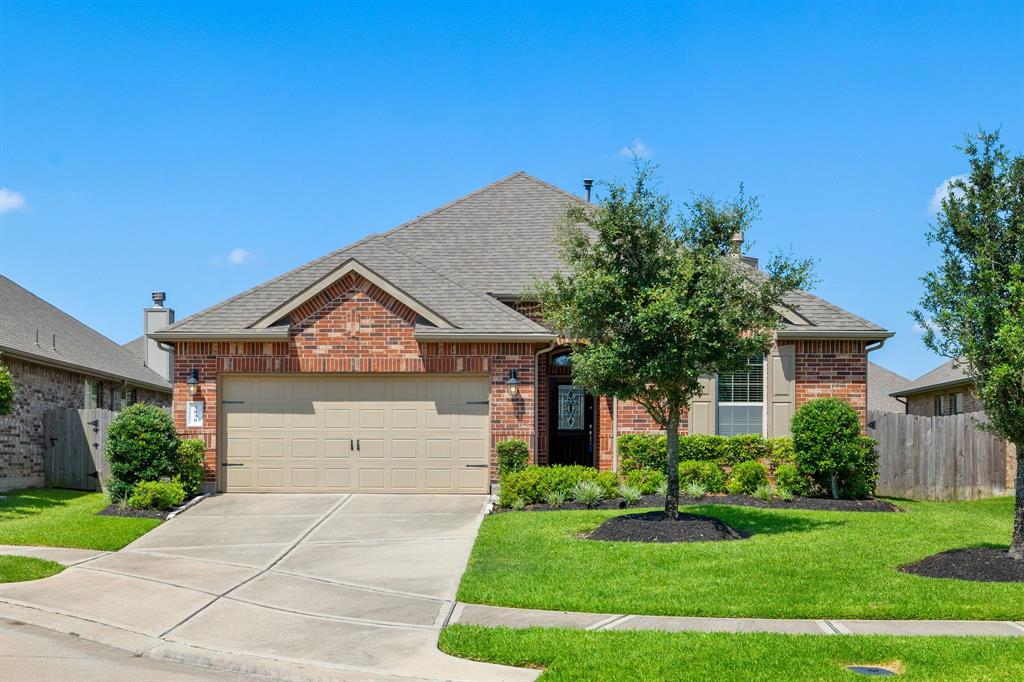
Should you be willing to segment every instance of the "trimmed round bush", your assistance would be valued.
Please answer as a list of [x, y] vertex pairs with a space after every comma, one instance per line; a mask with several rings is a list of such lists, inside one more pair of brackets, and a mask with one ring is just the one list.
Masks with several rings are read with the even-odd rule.
[[187, 498], [191, 498], [198, 494], [202, 484], [204, 472], [205, 444], [202, 439], [184, 439], [179, 442], [176, 458], [174, 464], [174, 471], [183, 488]]
[[529, 462], [529, 451], [528, 444], [523, 439], [508, 439], [497, 443], [495, 447], [500, 475], [509, 472], [519, 471], [525, 468]]
[[178, 505], [185, 499], [185, 492], [179, 480], [162, 480], [160, 481], [141, 481], [135, 484], [133, 491], [128, 499], [128, 504], [132, 507], [138, 509], [169, 509]]
[[811, 478], [817, 486], [830, 493], [833, 498], [839, 498], [843, 491], [844, 481], [853, 477], [864, 457], [863, 446], [860, 442], [860, 423], [858, 413], [846, 402], [836, 398], [823, 398], [807, 402], [796, 411], [791, 422], [796, 463], [801, 473]]
[[705, 488], [706, 492], [714, 493], [723, 491], [725, 487], [726, 477], [721, 468], [714, 461], [705, 461], [688, 460], [680, 462], [679, 468], [679, 478], [680, 486], [684, 487], [690, 483], [699, 483]]
[[751, 494], [761, 486], [768, 483], [767, 469], [761, 462], [750, 460], [752, 461], [741, 462], [733, 467], [729, 481], [726, 487], [729, 494]]
[[16, 392], [16, 388], [11, 374], [8, 368], [4, 365], [0, 363], [0, 416], [5, 416], [10, 414], [13, 408], [13, 400]]
[[174, 474], [174, 464], [177, 460], [178, 445], [179, 441], [172, 419], [164, 410], [152, 405], [137, 403], [123, 409], [110, 424], [106, 449], [106, 456], [110, 464], [111, 476], [109, 491], [112, 498], [121, 499], [130, 496], [136, 484], [143, 481], [158, 481]]
[[809, 496], [813, 495], [814, 489], [814, 483], [810, 479], [800, 472], [797, 466], [792, 463], [785, 463], [779, 465], [775, 470], [774, 475], [775, 481], [778, 488], [789, 492], [795, 495], [805, 496]]
[[657, 493], [658, 489], [665, 481], [665, 475], [661, 470], [645, 469], [636, 469], [626, 473], [625, 480], [626, 484], [639, 490], [645, 495]]

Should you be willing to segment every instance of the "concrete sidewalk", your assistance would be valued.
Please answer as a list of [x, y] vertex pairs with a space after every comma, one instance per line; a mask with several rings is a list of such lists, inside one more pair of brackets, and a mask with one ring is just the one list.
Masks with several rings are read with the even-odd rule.
[[1002, 621], [876, 620], [837, 620], [688, 617], [608, 614], [522, 609], [459, 603], [453, 612], [449, 623], [516, 628], [540, 627], [591, 630], [639, 630], [725, 632], [766, 632], [791, 634], [844, 635], [892, 635], [915, 636], [939, 635], [960, 636], [1024, 636], [1024, 622]]

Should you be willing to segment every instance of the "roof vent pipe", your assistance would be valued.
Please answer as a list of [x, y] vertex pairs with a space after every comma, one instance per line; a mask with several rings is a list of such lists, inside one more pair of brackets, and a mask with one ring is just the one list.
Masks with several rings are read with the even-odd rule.
[[583, 181], [584, 193], [584, 197], [588, 204], [591, 200], [591, 191], [593, 184], [593, 180], [589, 178], [585, 178]]
[[731, 240], [731, 248], [730, 250], [732, 254], [738, 256], [741, 254], [744, 238], [742, 232], [737, 232], [732, 235]]
[[162, 307], [165, 300], [166, 296], [165, 292], [160, 291], [152, 292], [152, 300], [156, 308], [157, 307]]

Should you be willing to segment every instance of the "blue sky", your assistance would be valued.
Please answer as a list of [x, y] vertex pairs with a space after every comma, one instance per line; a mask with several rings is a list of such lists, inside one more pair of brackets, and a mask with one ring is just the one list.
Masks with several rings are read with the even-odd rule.
[[918, 278], [937, 257], [924, 241], [933, 194], [943, 181], [967, 169], [955, 146], [967, 130], [1000, 127], [1011, 151], [1024, 148], [1024, 3], [913, 3], [501, 3], [51, 3], [7, 1], [0, 4], [0, 189], [0, 272], [121, 343], [137, 336], [151, 290], [165, 289], [180, 318], [372, 232], [381, 231], [519, 169], [576, 192], [582, 178], [626, 178], [631, 165], [623, 149], [632, 145], [660, 166], [664, 188], [680, 202], [693, 190], [729, 197], [741, 181], [762, 200], [763, 218], [749, 236], [759, 257], [780, 248], [817, 259], [818, 294], [897, 332], [873, 359], [911, 377], [939, 363], [923, 346], [907, 312], [919, 297]]

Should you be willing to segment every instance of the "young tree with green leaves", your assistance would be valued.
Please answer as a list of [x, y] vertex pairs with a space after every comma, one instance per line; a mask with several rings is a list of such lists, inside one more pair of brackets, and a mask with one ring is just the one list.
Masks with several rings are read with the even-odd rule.
[[811, 263], [777, 255], [763, 272], [744, 264], [734, 249], [734, 236], [744, 234], [758, 214], [757, 201], [741, 194], [735, 199], [721, 204], [707, 196], [695, 196], [682, 213], [674, 216], [669, 197], [657, 191], [652, 167], [638, 163], [632, 184], [607, 183], [608, 197], [598, 205], [575, 205], [569, 208], [559, 230], [561, 254], [569, 270], [535, 286], [545, 322], [572, 342], [573, 381], [594, 395], [607, 395], [641, 404], [667, 433], [667, 479], [666, 514], [678, 516], [678, 440], [681, 420], [692, 399], [701, 393], [701, 378], [739, 368], [748, 357], [768, 354], [782, 320], [779, 310], [786, 293], [807, 283]]
[[1024, 561], [1024, 155], [1009, 156], [997, 133], [981, 132], [975, 137], [966, 136], [962, 151], [968, 156], [971, 171], [968, 177], [953, 180], [927, 238], [942, 248], [941, 264], [922, 278], [925, 289], [919, 308], [911, 313], [924, 330], [925, 345], [941, 355], [959, 360], [974, 381], [974, 389], [989, 419], [988, 429], [1017, 446], [1016, 500], [1010, 556]]

